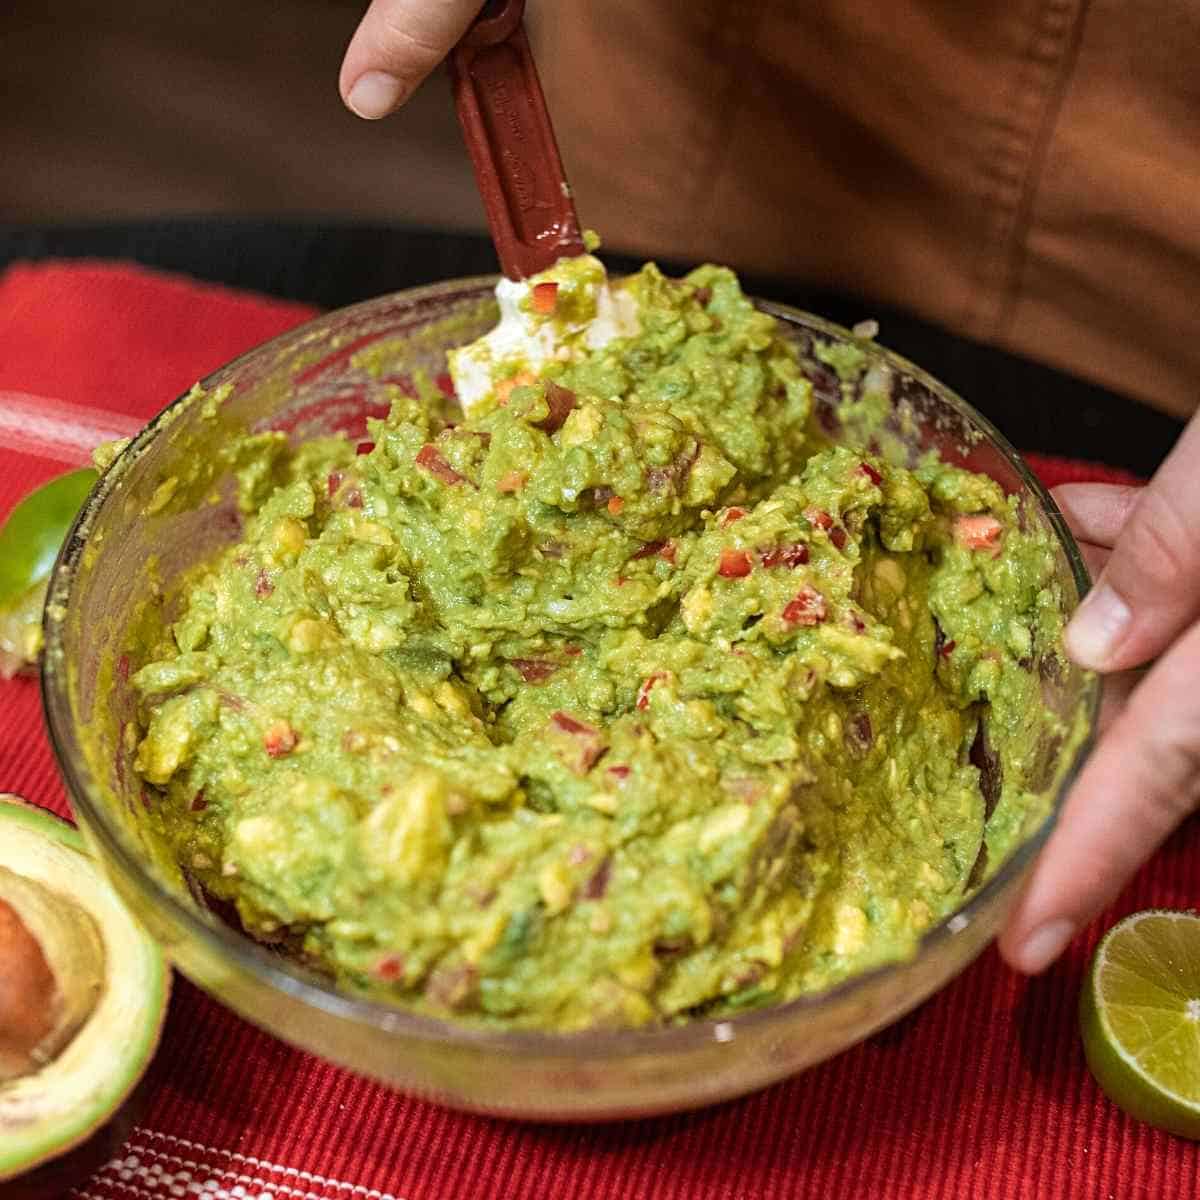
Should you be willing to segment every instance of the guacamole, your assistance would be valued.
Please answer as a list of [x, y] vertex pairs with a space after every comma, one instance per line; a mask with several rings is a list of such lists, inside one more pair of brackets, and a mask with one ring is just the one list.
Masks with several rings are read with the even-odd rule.
[[[724, 269], [707, 265], [676, 281], [649, 266], [620, 285], [625, 321], [606, 338], [590, 338], [582, 277], [565, 268], [519, 298], [523, 319], [546, 334], [537, 354], [494, 343], [466, 416], [425, 386], [399, 397], [362, 444], [331, 438], [293, 447], [283, 434], [254, 434], [237, 447], [242, 539], [191, 579], [177, 617], [134, 662], [140, 721], [136, 759], [150, 821], [197, 886], [234, 909], [245, 930], [353, 989], [431, 1014], [498, 1026], [559, 1029], [668, 1023], [791, 999], [913, 950], [921, 932], [953, 909], [1023, 833], [1031, 804], [1024, 762], [1045, 719], [1038, 671], [1057, 654], [1061, 631], [1052, 542], [991, 479], [931, 460], [908, 467], [830, 441], [806, 358]], [[868, 356], [853, 346], [815, 346], [823, 371], [861, 380]]]

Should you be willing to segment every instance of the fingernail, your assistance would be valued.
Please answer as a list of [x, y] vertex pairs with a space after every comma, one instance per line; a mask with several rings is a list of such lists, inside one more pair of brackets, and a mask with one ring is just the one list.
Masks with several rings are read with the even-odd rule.
[[1132, 617], [1131, 609], [1110, 586], [1101, 582], [1088, 595], [1068, 625], [1065, 636], [1067, 649], [1072, 659], [1083, 667], [1098, 670], [1104, 669], [1124, 636]]
[[1021, 948], [1019, 956], [1019, 964], [1022, 970], [1030, 974], [1038, 973], [1050, 965], [1060, 954], [1074, 934], [1074, 926], [1070, 920], [1060, 918], [1049, 922], [1036, 929], [1025, 941]]
[[379, 71], [370, 71], [361, 76], [354, 84], [347, 97], [348, 106], [360, 117], [370, 120], [377, 120], [387, 115], [395, 108], [401, 97], [401, 83], [395, 76]]

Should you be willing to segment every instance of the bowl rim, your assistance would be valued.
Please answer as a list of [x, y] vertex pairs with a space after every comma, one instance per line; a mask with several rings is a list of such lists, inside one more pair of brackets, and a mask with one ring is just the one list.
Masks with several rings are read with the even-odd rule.
[[[969, 899], [924, 932], [911, 956], [876, 965], [821, 991], [802, 995], [789, 1001], [716, 1018], [696, 1018], [679, 1025], [563, 1032], [528, 1029], [501, 1030], [440, 1019], [339, 990], [319, 975], [278, 956], [214, 918], [206, 918], [146, 869], [122, 831], [109, 821], [77, 739], [68, 696], [71, 665], [66, 662], [62, 644], [73, 584], [98, 513], [161, 431], [171, 426], [195, 392], [188, 388], [145, 425], [103, 473], [71, 526], [51, 573], [43, 622], [45, 645], [40, 673], [44, 723], [70, 798], [90, 833], [155, 906], [164, 907], [172, 922], [216, 956], [251, 974], [256, 980], [331, 1016], [416, 1041], [519, 1051], [539, 1057], [610, 1061], [633, 1056], [694, 1050], [714, 1041], [735, 1042], [739, 1032], [790, 1024], [795, 1018], [840, 1007], [890, 974], [913, 969], [974, 923], [989, 902], [1026, 868], [1044, 846], [1095, 739], [1100, 696], [1099, 678], [1085, 671], [1081, 713], [1086, 723], [1049, 810], [1039, 825]], [[1053, 497], [1003, 434], [952, 389], [899, 354], [871, 341], [871, 352], [899, 372], [916, 379], [987, 435], [1039, 504], [1066, 557], [1081, 600], [1091, 580], [1078, 547]], [[400, 302], [408, 306], [492, 294], [498, 275], [457, 278], [390, 293], [326, 312], [255, 346], [203, 377], [199, 386], [208, 391], [213, 381], [254, 356], [276, 354], [291, 343], [304, 341], [338, 318]], [[868, 340], [833, 322], [788, 305], [752, 297], [755, 306], [790, 325], [860, 344]]]

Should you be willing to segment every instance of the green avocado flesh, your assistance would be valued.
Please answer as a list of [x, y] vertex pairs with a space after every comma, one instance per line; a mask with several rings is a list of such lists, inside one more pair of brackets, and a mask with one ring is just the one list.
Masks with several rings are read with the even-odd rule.
[[[127, 912], [86, 851], [80, 834], [50, 814], [17, 801], [15, 797], [0, 795], [0, 893], [5, 893], [4, 872], [11, 872], [20, 881], [19, 894], [40, 894], [58, 918], [86, 923], [98, 935], [103, 964], [103, 981], [76, 1031], [41, 1069], [0, 1081], [0, 1185], [79, 1145], [113, 1116], [145, 1071], [157, 1045], [169, 993], [169, 973], [160, 949]], [[63, 987], [70, 988], [76, 979], [66, 979], [80, 964], [47, 950], [47, 961]]]
[[[675, 282], [648, 266], [627, 285], [638, 299], [641, 332], [530, 377], [520, 367], [467, 417], [443, 417], [426, 396], [399, 399], [363, 448], [335, 438], [291, 448], [283, 435], [257, 434], [237, 449], [244, 536], [189, 581], [182, 612], [155, 645], [134, 648], [140, 724], [135, 766], [145, 785], [146, 816], [188, 874], [217, 901], [232, 902], [245, 929], [353, 989], [426, 1013], [495, 1026], [561, 1029], [665, 1023], [783, 1001], [914, 951], [921, 932], [953, 910], [1045, 811], [1025, 781], [1048, 722], [1038, 673], [1060, 652], [1061, 610], [1052, 538], [989, 478], [931, 461], [912, 470], [829, 443], [797, 348], [722, 268], [704, 267]], [[863, 376], [867, 354], [852, 345], [817, 350], [844, 381]]]

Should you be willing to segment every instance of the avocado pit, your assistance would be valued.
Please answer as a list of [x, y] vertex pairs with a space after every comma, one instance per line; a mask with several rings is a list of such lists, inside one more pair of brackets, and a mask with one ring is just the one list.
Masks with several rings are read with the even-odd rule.
[[161, 951], [124, 907], [95, 863], [88, 857], [81, 835], [63, 821], [14, 797], [0, 794], [0, 1194], [13, 1200], [58, 1195], [86, 1177], [118, 1147], [129, 1125], [129, 1097], [156, 1048], [169, 993], [169, 976]]
[[33, 1074], [57, 1057], [91, 1015], [103, 987], [105, 961], [103, 945], [94, 921], [83, 908], [50, 889], [0, 865], [0, 1083]]

